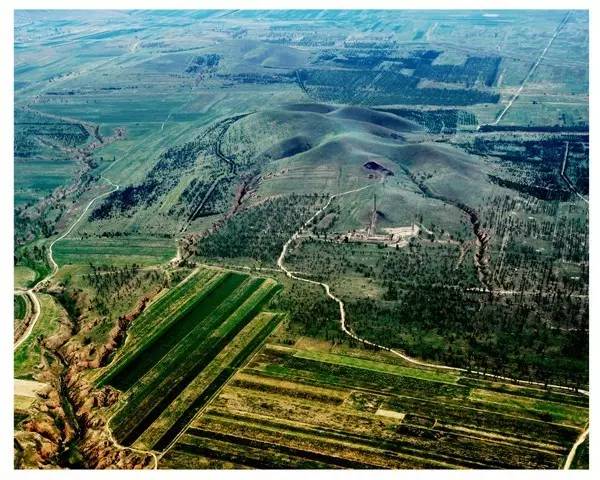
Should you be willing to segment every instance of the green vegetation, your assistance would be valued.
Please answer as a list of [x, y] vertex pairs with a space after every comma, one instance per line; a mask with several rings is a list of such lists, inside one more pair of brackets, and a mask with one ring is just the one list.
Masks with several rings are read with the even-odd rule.
[[15, 184], [15, 205], [21, 207], [35, 202], [49, 194], [55, 189], [68, 183], [70, 178], [74, 175], [77, 167], [76, 161], [68, 155], [66, 149], [80, 145], [86, 142], [88, 138], [88, 132], [81, 124], [61, 121], [28, 109], [15, 109], [15, 131], [14, 152], [18, 173]]
[[51, 269], [48, 263], [47, 247], [40, 242], [34, 243], [17, 249], [16, 255], [17, 263], [15, 266], [15, 287], [20, 288], [28, 288], [32, 286], [38, 281], [50, 273]]
[[[43, 468], [62, 466], [71, 451], [92, 465], [96, 460], [93, 429], [106, 424], [121, 445], [160, 452], [160, 468], [558, 468], [589, 419], [588, 399], [576, 392], [589, 386], [589, 13], [585, 11], [384, 11], [368, 10], [140, 11], [54, 12], [19, 11], [15, 14], [14, 191], [15, 338], [23, 333], [38, 295], [42, 305], [38, 323], [15, 355], [15, 375], [59, 384], [58, 401], [69, 411], [81, 379], [93, 380], [94, 415], [73, 411], [74, 436], [46, 398], [31, 404], [51, 420], [30, 425], [16, 423], [15, 466]], [[422, 368], [393, 356], [388, 347], [433, 363], [466, 370]], [[340, 305], [324, 293], [323, 285], [343, 303], [347, 326], [356, 336], [387, 348], [368, 346], [340, 328]], [[276, 262], [288, 240], [285, 267], [308, 282], [286, 277]], [[138, 466], [135, 452], [123, 449], [115, 466]], [[588, 443], [578, 450], [573, 467], [588, 466]], [[73, 438], [55, 449], [47, 447], [58, 436]], [[328, 207], [304, 229], [305, 222], [327, 203]], [[525, 381], [541, 382], [544, 387], [525, 386]]]
[[20, 293], [13, 295], [14, 315], [14, 325], [13, 323], [14, 331], [14, 336], [15, 340], [21, 337], [27, 328], [30, 322], [33, 318], [33, 311], [34, 307], [31, 302], [30, 297], [26, 294]]
[[[347, 350], [345, 354], [313, 348], [308, 350], [268, 345], [228, 383], [219, 395], [179, 438], [163, 458], [163, 468], [178, 468], [190, 466], [217, 467], [246, 466], [258, 468], [282, 468], [290, 462], [300, 468], [375, 468], [558, 468], [586, 421], [587, 408], [571, 406], [559, 400], [552, 402], [536, 400], [535, 395], [543, 390], [517, 387], [516, 403], [508, 400], [512, 397], [489, 390], [494, 384], [480, 379], [480, 388], [460, 387], [458, 375], [405, 366], [389, 357], [387, 361], [375, 361], [369, 358], [369, 351]], [[544, 417], [551, 409], [558, 417]], [[563, 426], [557, 424], [561, 419], [567, 423]]]
[[[579, 208], [556, 208], [538, 201], [505, 196], [499, 210], [495, 201], [488, 202], [489, 207], [483, 207], [485, 226], [505, 238], [522, 238], [522, 243], [532, 243], [531, 247], [511, 242], [496, 246], [499, 256], [490, 275], [492, 282], [501, 281], [506, 290], [493, 297], [476, 291], [481, 287], [476, 268], [469, 260], [469, 251], [475, 250], [466, 237], [456, 236], [436, 227], [429, 233], [412, 240], [407, 247], [395, 251], [368, 245], [325, 243], [312, 238], [290, 253], [288, 264], [297, 270], [310, 273], [311, 277], [329, 282], [347, 303], [350, 324], [360, 336], [384, 345], [408, 350], [411, 354], [461, 366], [472, 365], [523, 378], [533, 375], [543, 381], [580, 385], [587, 376], [586, 358], [587, 330], [587, 264], [567, 266], [564, 260], [570, 257], [576, 262], [585, 247], [567, 247], [586, 235], [585, 219], [579, 217]], [[537, 336], [541, 328], [547, 354], [537, 354], [533, 339]], [[554, 238], [556, 246], [533, 250], [545, 236]], [[476, 321], [464, 329], [464, 316], [469, 316]], [[510, 310], [513, 321], [499, 325]], [[366, 284], [370, 290], [368, 296], [360, 293]], [[554, 355], [554, 361], [546, 362], [547, 355]], [[574, 345], [584, 345], [582, 354]], [[471, 327], [478, 332], [475, 336], [469, 334]]]
[[335, 343], [347, 341], [348, 337], [340, 331], [339, 322], [339, 305], [324, 295], [321, 286], [308, 284], [301, 282], [281, 280], [285, 282], [284, 291], [272, 299], [269, 305], [269, 309], [284, 311], [288, 313], [290, 319], [288, 325], [286, 322], [286, 335], [287, 341], [293, 343], [298, 336], [306, 335], [314, 337], [324, 338]]
[[[124, 445], [139, 444], [147, 448], [165, 448], [231, 375], [271, 332], [281, 319], [277, 314], [260, 314], [260, 310], [277, 290], [277, 284], [271, 280], [265, 280], [234, 272], [223, 272], [209, 275], [203, 275], [209, 281], [199, 288], [194, 276], [153, 304], [134, 324], [138, 331], [149, 332], [144, 337], [134, 336], [125, 350], [125, 354], [108, 367], [107, 373], [99, 380], [100, 384], [109, 385], [124, 391], [124, 399], [111, 424], [117, 439]], [[176, 302], [184, 308], [173, 309], [170, 301]], [[189, 287], [187, 283], [196, 283], [196, 290]]]
[[[248, 324], [237, 335], [188, 386], [186, 392], [196, 398], [188, 406], [186, 395], [182, 395], [166, 409], [152, 427], [146, 431], [135, 444], [141, 446], [150, 445], [157, 450], [164, 450], [196, 415], [199, 410], [203, 408], [244, 362], [271, 333], [281, 320], [280, 315], [268, 313], [260, 313]], [[145, 443], [160, 431], [165, 431], [155, 443]], [[164, 428], [164, 423], [170, 425], [168, 429]], [[198, 397], [197, 392], [202, 392]], [[174, 417], [178, 420], [173, 422]]]
[[19, 347], [14, 354], [14, 368], [15, 378], [32, 379], [37, 372], [41, 362], [43, 362], [44, 348], [41, 344], [44, 340], [59, 332], [65, 320], [67, 314], [54, 297], [46, 294], [38, 294], [41, 307], [40, 317], [36, 323], [30, 335]]
[[150, 305], [143, 314], [134, 322], [129, 331], [129, 337], [127, 343], [128, 349], [124, 352], [119, 352], [118, 356], [112, 362], [110, 370], [103, 375], [100, 383], [109, 383], [111, 379], [125, 370], [125, 366], [131, 363], [134, 358], [139, 358], [149, 342], [154, 343], [181, 315], [185, 315], [195, 304], [201, 300], [225, 279], [225, 275], [215, 269], [202, 269], [193, 273], [185, 280]]
[[57, 243], [53, 250], [56, 262], [60, 265], [93, 263], [98, 265], [103, 264], [121, 265], [135, 263], [141, 265], [148, 265], [164, 263], [175, 255], [175, 249], [174, 240], [167, 238], [126, 237], [124, 238], [78, 239], [66, 238]]
[[[299, 74], [299, 80], [309, 96], [329, 102], [340, 103], [353, 103], [358, 98], [368, 98], [370, 105], [400, 104], [419, 105], [423, 104], [449, 106], [462, 106], [480, 103], [498, 103], [499, 95], [474, 89], [470, 90], [455, 88], [423, 88], [418, 86], [420, 78], [415, 75], [406, 76], [394, 71], [360, 70], [312, 70], [302, 70]], [[374, 88], [374, 93], [367, 91]]]
[[475, 401], [487, 402], [497, 404], [509, 406], [515, 412], [521, 410], [530, 415], [534, 415], [538, 413], [540, 418], [550, 420], [556, 423], [581, 427], [587, 422], [588, 416], [588, 412], [587, 408], [570, 405], [566, 405], [558, 402], [542, 401], [538, 399], [533, 399], [516, 395], [509, 395], [504, 393], [492, 392], [485, 390], [473, 389], [470, 398]]
[[[191, 348], [207, 334], [207, 329], [201, 329], [196, 333], [197, 326], [239, 286], [244, 279], [243, 275], [231, 274], [225, 276], [222, 282], [213, 286], [212, 290], [202, 297], [202, 301], [198, 301], [180, 317], [171, 321], [169, 327], [162, 330], [160, 335], [153, 338], [151, 342], [147, 342], [137, 356], [132, 359], [129, 363], [123, 364], [119, 373], [112, 376], [108, 383], [112, 386], [122, 391], [128, 390], [135, 384], [151, 369], [172, 349], [185, 338], [185, 344], [187, 348]], [[251, 285], [248, 293], [244, 288], [243, 293], [247, 295], [251, 293], [256, 285]], [[215, 315], [216, 320], [220, 320], [221, 316]], [[231, 307], [222, 314], [227, 315]], [[193, 328], [194, 334], [190, 334]], [[242, 299], [246, 296], [241, 294]]]
[[14, 320], [24, 320], [27, 310], [27, 304], [25, 298], [21, 295], [14, 295]]
[[428, 370], [421, 368], [413, 368], [396, 365], [392, 365], [360, 358], [336, 354], [328, 354], [323, 352], [301, 351], [295, 354], [296, 357], [308, 360], [316, 360], [323, 363], [330, 363], [339, 365], [356, 367], [377, 372], [381, 372], [427, 380], [430, 381], [437, 381], [451, 383], [456, 383], [459, 377], [458, 374], [452, 373], [441, 372], [437, 370]]
[[[524, 306], [515, 308], [508, 300], [501, 299], [481, 307], [481, 293], [466, 293], [443, 289], [422, 292], [414, 291], [402, 294], [396, 303], [381, 306], [372, 300], [358, 300], [347, 304], [349, 323], [357, 334], [388, 346], [403, 349], [414, 356], [432, 359], [441, 363], [477, 369], [515, 378], [534, 378], [543, 382], [565, 384], [581, 387], [587, 383], [587, 335], [584, 330], [564, 333], [559, 330], [541, 326], [539, 321], [532, 320], [532, 309]], [[397, 326], [394, 330], [389, 329], [391, 325]]]
[[316, 212], [318, 204], [324, 199], [315, 196], [303, 197], [292, 195], [288, 197], [279, 197], [242, 212], [230, 220], [216, 233], [200, 241], [197, 250], [197, 256], [211, 258], [251, 258], [267, 264], [274, 264], [284, 244], [294, 232]]
[[14, 284], [16, 288], [27, 288], [32, 285], [35, 280], [36, 272], [29, 268], [25, 266], [18, 265], [14, 267]]
[[127, 305], [133, 296], [134, 300], [144, 290], [148, 291], [153, 285], [168, 286], [167, 277], [160, 268], [145, 268], [135, 264], [126, 264], [121, 267], [105, 265], [96, 266], [90, 265], [89, 270], [79, 267], [64, 269], [67, 273], [60, 277], [63, 284], [71, 285], [73, 281], [73, 275], [81, 275], [85, 286], [94, 292], [90, 299], [91, 307], [100, 315], [115, 318], [127, 312]]

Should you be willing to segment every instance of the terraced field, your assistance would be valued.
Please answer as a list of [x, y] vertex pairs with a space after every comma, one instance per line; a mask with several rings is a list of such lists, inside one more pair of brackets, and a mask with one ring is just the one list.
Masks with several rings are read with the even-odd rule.
[[179, 286], [155, 302], [134, 323], [122, 355], [114, 360], [98, 380], [98, 385], [109, 385], [123, 392], [109, 426], [119, 444], [145, 449], [162, 450], [166, 448], [274, 329], [281, 319], [281, 314], [260, 311], [279, 287], [275, 281], [218, 269], [204, 268], [195, 273]]
[[160, 462], [162, 468], [540, 468], [556, 469], [560, 467], [588, 418], [588, 400], [584, 396], [491, 382], [444, 372], [411, 367], [385, 361], [360, 358], [357, 351], [335, 354], [319, 350], [266, 345], [242, 371], [238, 372], [203, 413], [194, 420]]

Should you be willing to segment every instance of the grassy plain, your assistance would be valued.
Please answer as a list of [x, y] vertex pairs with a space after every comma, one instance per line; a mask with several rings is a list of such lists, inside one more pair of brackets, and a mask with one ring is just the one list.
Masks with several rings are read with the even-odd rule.
[[31, 269], [27, 267], [23, 266], [14, 266], [14, 284], [16, 288], [28, 288], [34, 281], [36, 277], [36, 273]]

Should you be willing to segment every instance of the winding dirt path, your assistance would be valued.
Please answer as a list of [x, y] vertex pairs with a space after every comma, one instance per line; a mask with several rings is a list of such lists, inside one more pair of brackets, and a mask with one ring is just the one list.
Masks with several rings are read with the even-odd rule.
[[[346, 315], [344, 303], [337, 297], [331, 293], [330, 286], [326, 283], [313, 280], [297, 276], [291, 271], [284, 266], [285, 256], [292, 242], [297, 239], [304, 230], [315, 218], [326, 210], [335, 198], [357, 192], [370, 187], [370, 185], [364, 187], [332, 195], [323, 207], [301, 226], [284, 245], [277, 261], [277, 267], [290, 278], [309, 283], [319, 285], [323, 287], [328, 297], [332, 299], [338, 303], [340, 308], [340, 321], [341, 329], [350, 337], [364, 344], [372, 346], [389, 352], [412, 364], [424, 367], [454, 371], [462, 373], [469, 373], [487, 377], [497, 380], [503, 380], [512, 382], [516, 379], [484, 372], [469, 370], [464, 368], [431, 363], [411, 357], [402, 352], [370, 341], [360, 337], [350, 330], [346, 323]], [[525, 380], [515, 380], [519, 383], [535, 386], [544, 386], [552, 388], [570, 391], [574, 391], [572, 388], [565, 386]], [[584, 395], [589, 396], [589, 392], [585, 390], [579, 389], [575, 391]]]
[[[16, 351], [21, 344], [27, 339], [32, 332], [33, 328], [40, 316], [41, 308], [39, 301], [32, 288], [20, 293], [24, 293], [32, 302], [32, 317], [30, 320], [26, 329], [22, 334], [16, 341], [14, 345], [14, 351]], [[16, 289], [14, 293], [17, 293]]]
[[[326, 210], [334, 199], [370, 188], [371, 184], [363, 187], [331, 195], [325, 205], [306, 221], [284, 244], [277, 261], [277, 267], [290, 278], [312, 284], [319, 285], [325, 290], [326, 295], [339, 305], [341, 330], [348, 336], [359, 342], [391, 353], [401, 358], [406, 362], [423, 367], [467, 373], [472, 373], [497, 380], [514, 381], [514, 379], [483, 372], [473, 371], [458, 367], [430, 363], [413, 358], [400, 351], [372, 342], [357, 335], [347, 326], [345, 306], [342, 300], [333, 294], [329, 284], [297, 276], [298, 272], [288, 270], [284, 264], [285, 257], [290, 246], [316, 218]], [[81, 214], [65, 232], [49, 244], [48, 257], [53, 270], [34, 286], [24, 292], [30, 295], [34, 303], [35, 315], [26, 331], [15, 344], [14, 351], [29, 337], [41, 313], [41, 307], [35, 291], [54, 277], [58, 271], [59, 267], [53, 257], [52, 249], [55, 244], [68, 236], [85, 216], [93, 204], [99, 199], [109, 195], [121, 187], [105, 176], [106, 172], [112, 168], [115, 164], [126, 158], [133, 145], [120, 159], [110, 164], [104, 171], [100, 178], [114, 188], [98, 195], [90, 200]], [[154, 460], [153, 470], [158, 468], [158, 456], [152, 451], [141, 450], [120, 445], [113, 436], [109, 424], [112, 417], [106, 422], [107, 435], [116, 449], [127, 450], [146, 455], [151, 455]], [[568, 469], [572, 463], [577, 449], [585, 440], [589, 434], [589, 426], [587, 426], [573, 446], [566, 460], [563, 468]], [[536, 386], [544, 386], [544, 383], [521, 380], [517, 380], [521, 383]], [[573, 391], [569, 387], [558, 385], [545, 385], [552, 388]], [[216, 154], [227, 161], [220, 151], [220, 145], [217, 145]], [[176, 256], [171, 262], [176, 261], [182, 257], [179, 247]], [[585, 390], [576, 391], [589, 397], [589, 392]]]
[[112, 431], [109, 426], [110, 422], [116, 413], [116, 411], [106, 422], [105, 427], [108, 437], [111, 442], [116, 449], [121, 450], [127, 450], [144, 455], [151, 455], [154, 461], [154, 465], [152, 469], [157, 471], [158, 467], [158, 458], [156, 454], [152, 451], [148, 450], [142, 450], [131, 447], [127, 447], [120, 444], [118, 442], [114, 437]]
[[58, 271], [59, 267], [54, 259], [52, 250], [55, 244], [70, 234], [73, 230], [85, 216], [95, 201], [114, 192], [121, 187], [104, 176], [100, 177], [114, 187], [109, 191], [103, 193], [95, 197], [90, 200], [81, 214], [64, 233], [55, 239], [49, 244], [48, 253], [48, 257], [51, 267], [51, 272], [39, 281], [32, 287], [24, 292], [32, 299], [34, 307], [34, 316], [23, 335], [14, 343], [14, 352], [28, 339], [41, 315], [41, 305], [35, 293], [54, 277]]
[[83, 211], [65, 232], [50, 243], [48, 250], [48, 259], [51, 266], [51, 272], [43, 278], [36, 282], [37, 283], [25, 291], [19, 290], [19, 292], [28, 294], [34, 303], [36, 312], [34, 318], [22, 336], [15, 342], [14, 351], [29, 337], [41, 313], [41, 306], [35, 292], [42, 288], [45, 284], [55, 276], [59, 269], [58, 265], [54, 259], [52, 250], [55, 244], [69, 235], [85, 216], [91, 207], [97, 200], [110, 194], [118, 190], [121, 187], [105, 176], [108, 171], [116, 164], [127, 158], [129, 154], [138, 144], [135, 144], [125, 151], [122, 157], [108, 165], [101, 174], [100, 179], [106, 182], [113, 187], [112, 190], [99, 194], [90, 200]]
[[580, 435], [571, 449], [568, 455], [564, 465], [562, 469], [565, 470], [569, 470], [575, 457], [576, 452], [578, 447], [585, 441], [589, 434], [589, 423], [585, 428], [585, 429]]
[[[340, 325], [343, 332], [350, 337], [359, 342], [394, 354], [410, 364], [428, 368], [474, 374], [490, 378], [494, 380], [501, 380], [514, 383], [515, 379], [479, 371], [468, 370], [464, 368], [431, 363], [411, 357], [400, 351], [376, 343], [360, 337], [347, 326], [345, 307], [343, 301], [332, 293], [330, 286], [326, 283], [300, 277], [285, 267], [284, 263], [285, 257], [290, 246], [317, 216], [324, 212], [335, 198], [357, 192], [366, 189], [371, 185], [357, 189], [351, 190], [331, 196], [324, 206], [299, 228], [284, 245], [276, 264], [282, 272], [286, 274], [289, 278], [323, 287], [327, 296], [339, 304], [340, 316]], [[589, 425], [581, 434], [572, 448], [563, 468], [568, 469], [571, 464], [578, 446], [584, 442], [589, 432]], [[525, 380], [515, 380], [519, 383], [534, 386], [543, 386], [561, 390], [573, 391], [573, 389], [565, 386]], [[574, 391], [589, 397], [589, 391], [579, 389]]]
[[[65, 232], [50, 243], [48, 251], [48, 258], [52, 268], [51, 272], [45, 277], [24, 293], [29, 294], [34, 304], [35, 316], [25, 332], [14, 345], [14, 352], [29, 337], [35, 325], [41, 314], [41, 306], [35, 292], [55, 276], [58, 271], [59, 267], [54, 259], [52, 249], [56, 243], [68, 236], [86, 215], [89, 210], [94, 203], [101, 198], [105, 197], [118, 190], [121, 186], [114, 182], [104, 175], [116, 164], [128, 157], [129, 152], [137, 145], [134, 145], [127, 150], [120, 159], [113, 162], [103, 171], [100, 179], [111, 185], [112, 189], [96, 196], [90, 200], [83, 211]], [[113, 436], [109, 426], [110, 418], [106, 423], [106, 428], [109, 439], [115, 448], [122, 450], [128, 450], [145, 455], [151, 455], [154, 460], [153, 470], [158, 470], [158, 459], [155, 453], [151, 451], [146, 451], [120, 445]]]

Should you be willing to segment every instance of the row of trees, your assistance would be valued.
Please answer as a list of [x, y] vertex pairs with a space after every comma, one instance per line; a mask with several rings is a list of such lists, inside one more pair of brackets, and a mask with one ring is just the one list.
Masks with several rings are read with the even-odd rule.
[[565, 332], [545, 325], [542, 311], [525, 302], [519, 305], [512, 304], [504, 299], [491, 300], [479, 294], [441, 289], [427, 290], [404, 290], [399, 301], [386, 303], [370, 299], [362, 299], [346, 302], [349, 323], [359, 336], [387, 346], [403, 349], [413, 356], [429, 359], [445, 364], [485, 371], [503, 376], [578, 386], [588, 384], [588, 333], [584, 328]]

